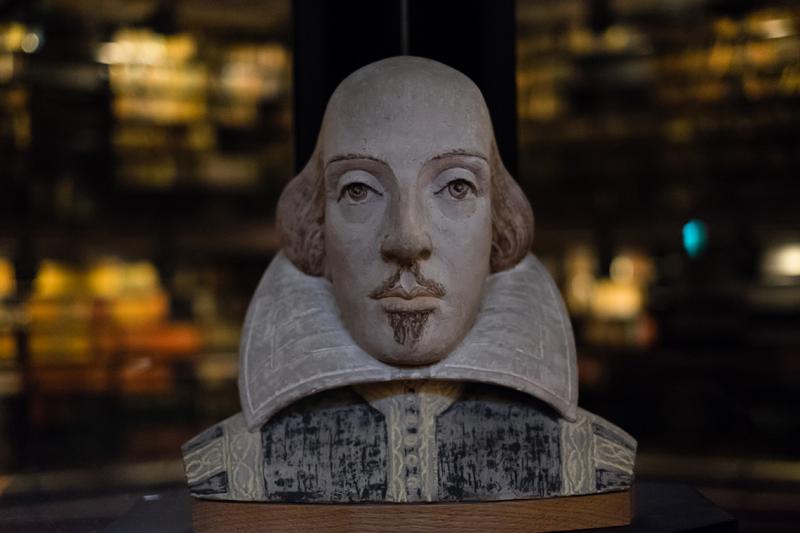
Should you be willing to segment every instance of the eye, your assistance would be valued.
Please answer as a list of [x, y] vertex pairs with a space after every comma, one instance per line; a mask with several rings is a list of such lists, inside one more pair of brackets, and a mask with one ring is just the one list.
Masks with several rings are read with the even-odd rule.
[[365, 184], [360, 182], [353, 182], [343, 187], [338, 200], [340, 200], [345, 197], [352, 203], [361, 203], [367, 200], [371, 193], [381, 195], [372, 188]]
[[457, 200], [464, 200], [468, 195], [477, 193], [475, 187], [472, 183], [465, 179], [455, 179], [446, 184], [437, 194], [446, 191], [449, 196]]

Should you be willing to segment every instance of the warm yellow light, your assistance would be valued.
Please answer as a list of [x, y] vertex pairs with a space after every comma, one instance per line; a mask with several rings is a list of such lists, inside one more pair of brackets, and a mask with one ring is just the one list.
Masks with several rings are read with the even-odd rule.
[[770, 19], [762, 21], [760, 25], [763, 33], [765, 37], [775, 39], [789, 36], [793, 34], [793, 20], [786, 18], [781, 19]]
[[800, 276], [800, 243], [790, 243], [770, 248], [764, 255], [762, 270], [769, 277], [787, 277]]
[[732, 19], [728, 17], [724, 17], [714, 21], [714, 29], [718, 36], [725, 39], [734, 39], [739, 32], [739, 25]]
[[716, 43], [711, 49], [709, 57], [709, 66], [711, 70], [718, 74], [724, 74], [731, 70], [733, 64], [736, 57], [736, 48], [730, 44]]
[[4, 26], [0, 26], [0, 50], [17, 51], [21, 49], [22, 43], [28, 33], [27, 27], [25, 25], [18, 23], [11, 23]]
[[[13, 360], [16, 356], [16, 341], [13, 335], [8, 332], [0, 332], [0, 361], [6, 360]], [[3, 393], [2, 381], [0, 381], [0, 394]]]
[[97, 61], [106, 64], [111, 64], [122, 63], [125, 59], [122, 43], [110, 42], [100, 44], [97, 50], [95, 57]]
[[158, 290], [160, 286], [159, 277], [157, 270], [151, 263], [145, 261], [141, 261], [127, 266], [126, 271], [126, 289], [133, 292], [153, 292]]
[[641, 291], [637, 285], [629, 283], [622, 283], [605, 280], [595, 284], [592, 296], [591, 309], [593, 314], [598, 318], [619, 319], [633, 319], [642, 311], [643, 301]]
[[36, 297], [47, 298], [52, 298], [61, 297], [75, 293], [79, 291], [81, 287], [81, 280], [79, 275], [72, 269], [51, 260], [44, 260], [40, 265], [37, 275], [34, 281], [34, 293]]
[[125, 296], [116, 299], [112, 301], [111, 310], [111, 315], [117, 323], [125, 327], [133, 328], [148, 325], [156, 324], [163, 321], [167, 317], [169, 310], [169, 299], [165, 293], [161, 292], [155, 292], [149, 294]]
[[98, 46], [95, 55], [96, 61], [107, 64], [128, 64], [151, 65], [176, 64], [186, 63], [192, 59], [196, 53], [196, 41], [191, 35], [183, 34], [172, 36], [165, 36], [146, 29], [128, 29], [118, 31], [111, 42], [103, 43]]
[[631, 35], [629, 29], [623, 26], [613, 25], [604, 31], [603, 38], [607, 47], [612, 50], [621, 50], [627, 47], [631, 41]]
[[591, 273], [576, 273], [568, 279], [566, 290], [566, 302], [569, 309], [574, 315], [581, 315], [586, 313], [590, 306], [595, 279]]
[[634, 277], [634, 264], [631, 258], [626, 255], [620, 255], [613, 258], [610, 268], [610, 274], [613, 281], [620, 282], [632, 282]]
[[151, 263], [144, 261], [126, 263], [114, 258], [106, 258], [93, 265], [89, 270], [86, 276], [87, 285], [91, 296], [109, 299], [132, 294], [150, 294], [159, 292], [160, 288], [159, 276], [156, 269]]
[[90, 293], [93, 297], [102, 298], [112, 298], [119, 295], [122, 291], [124, 274], [123, 265], [118, 261], [111, 259], [106, 259], [91, 267], [87, 275], [87, 281]]
[[10, 261], [4, 258], [0, 258], [0, 298], [11, 296], [15, 289], [15, 274], [13, 266]]
[[768, 39], [778, 39], [790, 36], [796, 33], [795, 26], [796, 19], [793, 13], [787, 10], [768, 9], [752, 12], [745, 20], [745, 26], [750, 34]]

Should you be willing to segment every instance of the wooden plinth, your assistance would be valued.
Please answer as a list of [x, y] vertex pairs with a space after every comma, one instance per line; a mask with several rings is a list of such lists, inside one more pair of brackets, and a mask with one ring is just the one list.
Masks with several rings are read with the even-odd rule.
[[631, 519], [631, 496], [629, 491], [532, 500], [483, 502], [413, 504], [292, 504], [228, 502], [192, 500], [192, 520], [195, 531], [253, 532], [257, 531], [302, 533], [317, 532], [402, 532], [412, 531], [441, 533], [445, 531], [480, 532], [492, 531], [515, 532], [548, 532], [628, 525]]

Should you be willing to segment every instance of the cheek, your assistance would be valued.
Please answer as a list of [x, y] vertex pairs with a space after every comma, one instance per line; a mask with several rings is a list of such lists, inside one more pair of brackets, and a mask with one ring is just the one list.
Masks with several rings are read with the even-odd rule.
[[344, 225], [350, 227], [350, 229], [356, 229], [360, 226], [370, 226], [375, 220], [380, 218], [383, 211], [384, 203], [382, 199], [375, 199], [359, 205], [354, 205], [342, 202], [331, 201], [326, 206], [326, 218], [332, 218], [339, 225]]
[[455, 221], [463, 221], [472, 218], [479, 209], [483, 199], [479, 198], [470, 198], [460, 201], [443, 198], [434, 197], [432, 201], [433, 207], [443, 218]]
[[435, 202], [432, 224], [439, 237], [438, 244], [441, 250], [446, 252], [448, 256], [457, 256], [474, 261], [483, 262], [483, 255], [488, 263], [491, 247], [491, 211], [488, 199], [484, 198], [475, 198], [459, 202], [449, 201], [441, 201]]
[[[341, 267], [348, 264], [357, 267], [363, 267], [367, 262], [368, 257], [375, 254], [377, 240], [383, 217], [383, 207], [379, 201], [356, 206], [333, 203], [326, 204], [325, 221], [325, 251], [329, 261], [333, 261], [334, 271], [341, 271]], [[358, 277], [358, 272], [348, 272], [348, 277]]]

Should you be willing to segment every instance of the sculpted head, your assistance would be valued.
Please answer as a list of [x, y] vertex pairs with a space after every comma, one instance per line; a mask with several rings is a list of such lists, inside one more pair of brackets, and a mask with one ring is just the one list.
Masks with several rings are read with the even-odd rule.
[[436, 61], [412, 57], [396, 57], [371, 64], [346, 77], [330, 98], [314, 153], [305, 168], [285, 189], [278, 205], [278, 223], [284, 239], [284, 253], [304, 273], [329, 279], [344, 324], [357, 344], [374, 357], [389, 364], [416, 365], [438, 362], [454, 349], [474, 323], [481, 301], [484, 282], [489, 274], [513, 267], [529, 252], [533, 236], [533, 215], [528, 201], [499, 159], [489, 114], [479, 89], [466, 76]]

